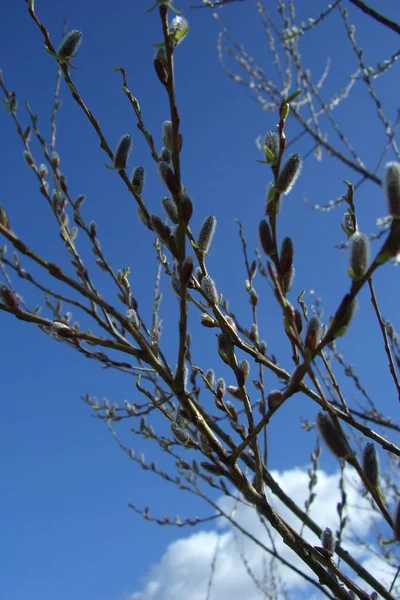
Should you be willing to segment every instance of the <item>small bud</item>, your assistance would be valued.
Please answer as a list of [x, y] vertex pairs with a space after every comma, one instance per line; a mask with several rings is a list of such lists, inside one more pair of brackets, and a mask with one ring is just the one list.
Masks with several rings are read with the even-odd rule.
[[189, 222], [193, 213], [193, 204], [191, 199], [187, 193], [181, 193], [180, 196], [182, 214], [183, 218], [186, 223], [190, 223]]
[[350, 253], [349, 276], [355, 281], [361, 279], [367, 271], [369, 263], [369, 240], [367, 236], [359, 232], [355, 232], [350, 239]]
[[234, 363], [235, 354], [234, 356], [234, 347], [232, 341], [228, 337], [223, 334], [219, 334], [217, 337], [218, 347], [218, 352], [221, 358], [227, 365], [232, 366]]
[[208, 472], [216, 476], [222, 476], [227, 474], [223, 468], [213, 463], [205, 462], [200, 462], [201, 466]]
[[210, 456], [212, 453], [212, 448], [208, 441], [208, 440], [204, 434], [199, 431], [198, 434], [198, 439], [201, 451], [207, 456]]
[[260, 342], [259, 349], [260, 353], [265, 356], [267, 355], [267, 344], [264, 340]]
[[357, 306], [357, 302], [356, 297], [349, 301], [349, 295], [346, 294], [337, 310], [324, 339], [327, 343], [332, 341], [332, 340], [342, 336], [346, 331], [355, 313]]
[[234, 319], [228, 315], [224, 317], [227, 323], [236, 334], [237, 332], [237, 327]]
[[214, 216], [210, 215], [210, 216], [206, 218], [201, 227], [200, 232], [198, 238], [197, 244], [199, 251], [205, 254], [208, 254], [215, 231], [216, 227], [216, 220]]
[[169, 227], [165, 225], [159, 217], [155, 215], [151, 215], [151, 224], [153, 229], [162, 242], [168, 244], [170, 240], [171, 231]]
[[161, 202], [166, 213], [169, 218], [174, 224], [178, 224], [179, 220], [177, 208], [175, 203], [172, 199], [167, 196], [163, 196], [161, 200]]
[[17, 100], [16, 93], [13, 91], [8, 94], [5, 102], [8, 108], [11, 113], [16, 113], [17, 109]]
[[23, 132], [23, 138], [25, 142], [29, 142], [30, 139], [31, 129], [29, 125], [27, 126], [26, 126]]
[[343, 219], [341, 225], [342, 228], [347, 237], [349, 238], [356, 232], [355, 221], [354, 215], [348, 211], [346, 211], [343, 217]]
[[187, 20], [182, 16], [176, 15], [172, 20], [169, 25], [169, 33], [170, 39], [173, 45], [176, 46], [181, 43], [186, 36], [188, 32], [189, 28], [189, 24]]
[[0, 207], [0, 224], [4, 227], [9, 230], [10, 228], [10, 223], [9, 218], [3, 206], [1, 204]]
[[132, 186], [137, 193], [141, 194], [143, 190], [145, 181], [145, 171], [143, 167], [139, 166], [134, 169], [132, 176]]
[[285, 237], [282, 242], [280, 256], [280, 271], [282, 276], [289, 272], [291, 268], [293, 263], [294, 249], [293, 240], [289, 237]]
[[202, 278], [201, 285], [203, 291], [209, 301], [214, 304], [217, 304], [219, 299], [217, 291], [215, 284], [213, 280], [210, 276], [207, 275]]
[[257, 293], [255, 289], [253, 287], [250, 291], [250, 304], [254, 307], [256, 307], [258, 303], [259, 298]]
[[82, 33], [77, 30], [73, 30], [67, 34], [62, 41], [57, 52], [57, 57], [60, 62], [66, 62], [75, 57], [77, 51], [82, 39]]
[[114, 158], [114, 168], [117, 170], [123, 170], [126, 168], [127, 162], [128, 157], [131, 150], [132, 140], [131, 135], [124, 135], [120, 140], [115, 153]]
[[332, 530], [331, 529], [327, 527], [322, 533], [321, 537], [322, 547], [331, 555], [335, 554], [334, 553], [335, 544]]
[[52, 328], [53, 334], [62, 338], [67, 338], [65, 339], [73, 338], [76, 336], [76, 332], [68, 325], [60, 321], [54, 321], [52, 324]]
[[163, 146], [160, 153], [160, 160], [161, 162], [165, 162], [170, 165], [171, 165], [171, 154], [167, 147]]
[[279, 152], [279, 147], [277, 135], [274, 131], [269, 131], [266, 135], [264, 142], [264, 149], [267, 162], [271, 165], [275, 165], [276, 163]]
[[25, 150], [24, 149], [23, 156], [28, 166], [31, 167], [34, 165], [34, 160], [31, 153], [29, 151]]
[[129, 309], [126, 313], [126, 317], [129, 322], [133, 327], [133, 328], [137, 330], [140, 329], [140, 322], [137, 314], [135, 310], [133, 309]]
[[60, 165], [60, 158], [57, 152], [53, 151], [51, 154], [50, 159], [51, 165], [52, 163], [53, 168], [58, 169]]
[[364, 449], [363, 456], [363, 470], [367, 479], [374, 488], [379, 487], [380, 475], [380, 464], [379, 457], [374, 444], [372, 443], [367, 443]]
[[326, 412], [318, 412], [316, 423], [317, 424], [320, 434], [325, 443], [336, 457], [346, 459], [351, 454], [351, 450], [346, 439], [342, 433], [335, 425], [330, 415]]
[[215, 375], [213, 369], [210, 369], [206, 372], [205, 377], [205, 378], [211, 387], [214, 387], [215, 383]]
[[187, 424], [188, 419], [188, 415], [185, 409], [180, 405], [178, 405], [175, 414], [175, 422], [179, 427], [184, 428]]
[[281, 403], [283, 399], [283, 393], [279, 390], [274, 390], [269, 393], [267, 400], [268, 406], [270, 410], [274, 410], [278, 408], [278, 407]]
[[14, 310], [18, 310], [19, 306], [17, 297], [13, 291], [1, 284], [0, 285], [0, 296], [5, 305]]
[[188, 445], [190, 441], [190, 437], [189, 434], [176, 423], [172, 422], [170, 426], [171, 430], [177, 441], [184, 445]]
[[39, 167], [38, 169], [39, 175], [43, 180], [48, 174], [48, 170], [45, 164], [41, 163]]
[[168, 77], [167, 72], [168, 74], [167, 59], [165, 49], [161, 47], [157, 49], [156, 54], [154, 60], [154, 67], [157, 75], [161, 83], [165, 86], [168, 81]]
[[288, 194], [291, 190], [295, 183], [301, 171], [302, 165], [301, 158], [299, 154], [292, 154], [287, 161], [278, 177], [277, 181], [275, 183], [275, 190], [281, 194]]
[[249, 339], [250, 337], [251, 341], [257, 344], [259, 340], [258, 328], [256, 324], [254, 323], [253, 323], [250, 330], [249, 335]]
[[226, 386], [225, 382], [223, 378], [219, 378], [216, 383], [216, 390], [218, 398], [221, 399], [224, 395], [226, 391]]
[[163, 142], [165, 146], [168, 150], [172, 152], [173, 150], [173, 133], [172, 122], [170, 121], [164, 121], [162, 128], [162, 134]]
[[295, 270], [294, 266], [291, 266], [290, 270], [287, 272], [285, 274], [282, 278], [281, 283], [282, 293], [287, 294], [291, 290], [293, 283], [295, 275]]
[[215, 328], [218, 324], [215, 319], [206, 313], [202, 313], [201, 316], [200, 321], [203, 326], [207, 328]]
[[139, 219], [144, 225], [150, 229], [152, 229], [148, 219], [142, 208], [139, 206], [137, 206], [136, 209], [137, 215]]
[[239, 378], [242, 380], [238, 382], [240, 385], [244, 385], [249, 375], [250, 371], [250, 366], [249, 362], [245, 359], [244, 359], [240, 362], [239, 366], [240, 374]]
[[314, 316], [308, 321], [307, 325], [304, 344], [306, 349], [310, 350], [312, 353], [316, 348], [320, 342], [321, 332], [321, 327], [320, 322], [317, 316]]
[[269, 224], [264, 218], [259, 225], [259, 236], [260, 242], [264, 251], [268, 256], [272, 256], [274, 253], [274, 247], [273, 240]]
[[181, 281], [185, 286], [189, 281], [193, 272], [193, 257], [189, 255], [188, 254], [182, 264], [180, 278]]
[[388, 212], [394, 219], [400, 219], [400, 163], [396, 162], [390, 162], [386, 164], [386, 169], [383, 183], [388, 205]]
[[230, 385], [228, 386], [227, 387], [227, 392], [234, 398], [238, 400], [243, 401], [243, 394], [241, 389], [236, 386]]
[[294, 312], [295, 320], [295, 325], [298, 333], [301, 334], [303, 327], [301, 311], [300, 313], [299, 309], [295, 309], [295, 314]]
[[173, 171], [170, 167], [168, 163], [161, 162], [157, 164], [160, 176], [164, 184], [171, 193], [172, 195], [176, 195], [179, 193], [179, 189], [177, 180]]
[[230, 401], [228, 401], [225, 403], [225, 407], [227, 411], [229, 416], [233, 421], [237, 422], [238, 420], [238, 411]]

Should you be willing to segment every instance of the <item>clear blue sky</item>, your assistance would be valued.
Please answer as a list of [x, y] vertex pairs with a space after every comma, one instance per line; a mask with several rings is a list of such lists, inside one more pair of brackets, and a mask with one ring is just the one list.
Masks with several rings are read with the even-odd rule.
[[[0, 596], [9, 600], [89, 600], [119, 600], [140, 587], [141, 577], [182, 531], [149, 525], [127, 507], [128, 502], [150, 507], [154, 515], [206, 516], [208, 508], [136, 467], [119, 449], [102, 423], [90, 417], [90, 411], [78, 398], [85, 393], [109, 397], [110, 402], [139, 401], [132, 377], [104, 369], [37, 330], [1, 313], [2, 351], [0, 392], [1, 401]], [[276, 126], [276, 114], [262, 111], [248, 90], [236, 85], [224, 75], [217, 61], [216, 40], [218, 29], [207, 10], [189, 11], [190, 0], [175, 0], [192, 24], [190, 34], [176, 53], [177, 94], [184, 142], [182, 157], [183, 180], [194, 201], [193, 230], [197, 231], [204, 217], [214, 213], [219, 223], [209, 262], [210, 271], [235, 312], [248, 324], [252, 315], [244, 289], [245, 274], [235, 218], [243, 220], [251, 252], [257, 247], [257, 224], [263, 216], [265, 189], [270, 180], [268, 168], [255, 162], [258, 157], [253, 139]], [[85, 101], [99, 121], [112, 148], [122, 134], [131, 133], [135, 142], [129, 166], [142, 165], [148, 170], [145, 199], [151, 211], [161, 215], [159, 200], [164, 192], [146, 146], [136, 126], [136, 119], [121, 89], [121, 78], [111, 67], [125, 66], [131, 90], [140, 100], [145, 123], [161, 147], [161, 123], [169, 117], [166, 97], [153, 71], [153, 44], [162, 39], [157, 11], [144, 15], [150, 0], [121, 0], [92, 2], [36, 0], [36, 10], [58, 47], [64, 16], [70, 28], [82, 30], [83, 38], [73, 75]], [[96, 221], [103, 248], [115, 269], [131, 266], [133, 291], [144, 315], [151, 316], [150, 301], [156, 269], [152, 235], [137, 220], [135, 205], [116, 174], [103, 168], [106, 159], [89, 124], [62, 84], [63, 105], [58, 117], [57, 148], [73, 194], [86, 193], [85, 217]], [[311, 203], [324, 204], [344, 193], [343, 178], [358, 182], [356, 174], [325, 154], [322, 163], [310, 157], [293, 192], [285, 199], [279, 225], [280, 235], [291, 235], [296, 245], [296, 280], [292, 295], [313, 288], [322, 296], [327, 317], [332, 313], [348, 287], [347, 254], [333, 249], [343, 238], [340, 227], [342, 208], [327, 214], [313, 211], [302, 201], [305, 193]], [[7, 87], [16, 91], [21, 105], [26, 98], [38, 116], [41, 130], [47, 137], [56, 70], [54, 60], [45, 52], [41, 35], [28, 14], [24, 0], [13, 0], [0, 6], [0, 63]], [[67, 258], [47, 207], [22, 156], [22, 147], [7, 111], [0, 111], [1, 202], [7, 209], [14, 230], [45, 257], [66, 266]], [[395, 417], [398, 407], [383, 351], [371, 352], [381, 338], [365, 291], [356, 322], [341, 346], [355, 364], [372, 396]], [[326, 98], [346, 84], [345, 73], [353, 72], [354, 58], [336, 17], [304, 40], [302, 55], [315, 77], [323, 71], [327, 56], [332, 57], [332, 69], [326, 84]], [[314, 419], [316, 406], [304, 398], [293, 398], [279, 415], [271, 433], [271, 467], [282, 470], [296, 464], [306, 466], [312, 441], [299, 427], [299, 415]], [[336, 111], [339, 119], [368, 166], [375, 165], [385, 139], [360, 81], [351, 100]], [[235, 4], [219, 13], [241, 42], [254, 53], [267, 73], [274, 69], [253, 3]], [[349, 11], [362, 37], [367, 63], [372, 65], [396, 51], [397, 36], [371, 22], [354, 8]], [[267, 284], [259, 279], [261, 334], [278, 358], [288, 355], [281, 337], [281, 318]], [[382, 192], [375, 184], [366, 184], [356, 196], [360, 226], [367, 234], [375, 230], [375, 218], [387, 214]], [[398, 269], [387, 265], [375, 278], [383, 315], [400, 328], [398, 308]], [[196, 335], [195, 362], [206, 369], [218, 365], [213, 331], [197, 328], [198, 315], [194, 314], [191, 323]], [[172, 358], [176, 344], [177, 306], [167, 281], [163, 281], [164, 342]], [[389, 76], [376, 85], [391, 119], [395, 117], [399, 72], [396, 64]], [[104, 296], [118, 304], [115, 291], [102, 275], [96, 276]], [[125, 439], [148, 456], [159, 458], [148, 444], [129, 436]], [[380, 1], [379, 8], [397, 20], [400, 16], [393, 0]], [[322, 4], [313, 0], [299, 20], [316, 15]], [[20, 288], [32, 306], [40, 301], [26, 286]], [[294, 151], [305, 153], [313, 146], [309, 139], [294, 146]], [[336, 465], [325, 453], [324, 468], [334, 470]], [[19, 114], [24, 123], [29, 122], [23, 108]], [[289, 119], [288, 130], [298, 131]], [[268, 376], [271, 389], [278, 383]], [[289, 441], [283, 450], [282, 435]]]

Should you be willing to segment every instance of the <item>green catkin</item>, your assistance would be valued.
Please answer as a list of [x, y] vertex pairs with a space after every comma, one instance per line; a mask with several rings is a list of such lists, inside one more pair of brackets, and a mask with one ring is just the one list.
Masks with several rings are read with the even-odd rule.
[[214, 216], [211, 215], [205, 219], [201, 227], [198, 238], [197, 244], [199, 251], [205, 254], [208, 254], [215, 232], [217, 220]]
[[293, 154], [289, 156], [289, 157], [277, 179], [274, 186], [275, 190], [276, 191], [281, 194], [288, 194], [293, 187], [300, 174], [302, 166], [301, 158], [299, 154]]
[[67, 34], [62, 41], [57, 52], [57, 57], [59, 60], [68, 61], [76, 55], [77, 51], [82, 39], [82, 33], [77, 30], [73, 30]]
[[114, 157], [114, 168], [117, 170], [123, 170], [126, 168], [127, 162], [128, 157], [131, 150], [132, 143], [132, 139], [130, 135], [124, 135], [120, 140], [117, 147]]

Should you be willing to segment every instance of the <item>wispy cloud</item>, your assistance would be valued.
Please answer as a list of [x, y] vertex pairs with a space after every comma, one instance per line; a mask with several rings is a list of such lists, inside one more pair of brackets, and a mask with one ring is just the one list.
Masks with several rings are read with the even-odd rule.
[[[211, 593], [208, 600], [221, 600], [226, 597], [232, 600], [258, 600], [263, 597], [262, 590], [270, 586], [273, 577], [281, 581], [290, 598], [309, 600], [320, 598], [322, 594], [298, 575], [277, 561], [271, 564], [271, 556], [247, 537], [221, 519], [214, 530], [201, 531], [175, 541], [168, 546], [160, 561], [152, 567], [144, 579], [141, 590], [131, 594], [129, 600], [175, 600], [180, 597], [189, 600], [206, 600], [210, 571], [217, 544], [218, 548]], [[348, 525], [345, 531], [344, 544], [360, 562], [364, 562], [368, 569], [382, 581], [390, 581], [394, 572], [387, 567], [382, 574], [383, 563], [379, 558], [370, 556], [354, 542], [358, 535], [365, 539], [378, 517], [368, 509], [368, 502], [357, 490], [356, 482], [351, 479], [346, 483]], [[335, 532], [338, 526], [337, 504], [340, 500], [339, 473], [330, 475], [320, 470], [315, 491], [317, 495], [312, 505], [310, 516], [323, 528], [329, 527]], [[255, 510], [224, 496], [217, 503], [226, 513], [231, 514], [237, 523], [271, 549], [269, 535]], [[305, 469], [294, 469], [274, 474], [275, 478], [286, 493], [302, 507], [307, 497], [309, 479]], [[275, 546], [280, 555], [301, 570], [313, 575], [290, 549], [272, 532]], [[289, 510], [273, 497], [268, 498], [286, 521], [298, 530], [302, 524]], [[313, 533], [305, 529], [303, 534], [313, 545], [321, 543]]]

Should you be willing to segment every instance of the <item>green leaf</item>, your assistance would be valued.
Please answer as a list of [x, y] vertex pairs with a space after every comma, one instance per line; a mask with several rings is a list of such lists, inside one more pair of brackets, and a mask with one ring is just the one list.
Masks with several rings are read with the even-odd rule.
[[296, 98], [302, 93], [302, 90], [298, 90], [292, 94], [284, 100], [285, 105], [286, 104], [288, 104]]
[[264, 146], [264, 150], [267, 160], [268, 163], [274, 163], [276, 160], [276, 158], [274, 154], [270, 149], [268, 146]]
[[177, 42], [183, 38], [188, 32], [190, 28], [189, 24], [188, 26], [187, 26], [176, 34], [174, 37], [174, 38]]

